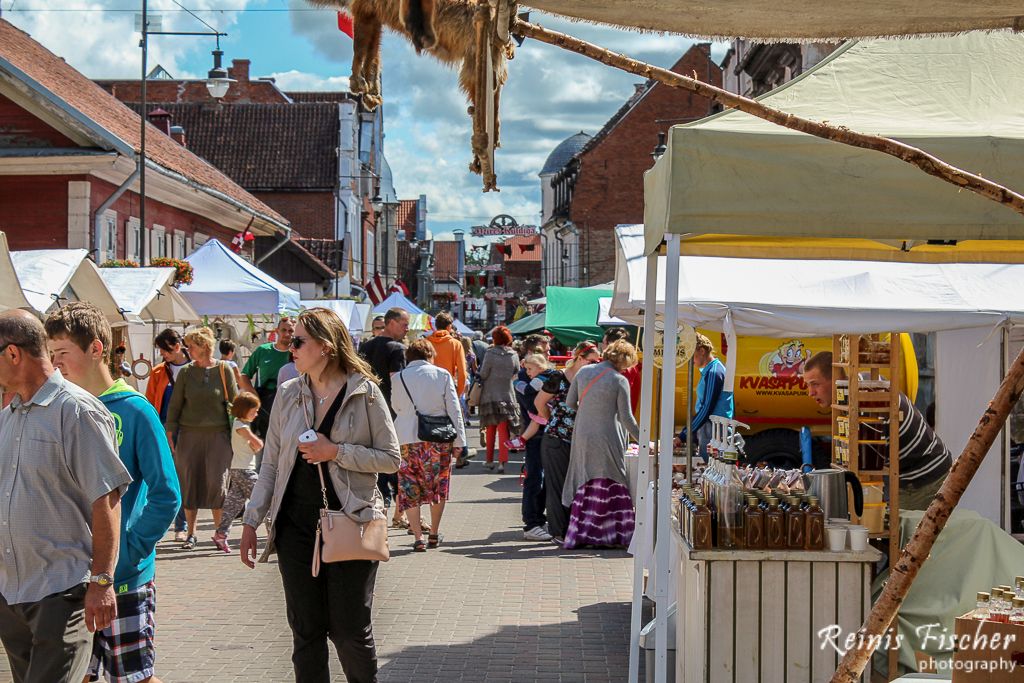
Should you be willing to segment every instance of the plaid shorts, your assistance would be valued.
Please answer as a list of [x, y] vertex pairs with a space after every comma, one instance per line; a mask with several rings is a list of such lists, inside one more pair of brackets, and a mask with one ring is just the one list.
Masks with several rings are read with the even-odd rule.
[[110, 683], [136, 683], [154, 675], [155, 657], [155, 626], [156, 592], [155, 584], [151, 581], [137, 589], [116, 595], [117, 617], [109, 627], [96, 634], [94, 638], [93, 651], [88, 673], [88, 681], [98, 681], [103, 673]]

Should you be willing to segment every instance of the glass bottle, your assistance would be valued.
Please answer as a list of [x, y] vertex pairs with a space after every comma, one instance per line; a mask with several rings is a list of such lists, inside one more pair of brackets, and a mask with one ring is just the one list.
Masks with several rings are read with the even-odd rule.
[[705, 503], [704, 499], [700, 496], [696, 496], [693, 501], [694, 505], [692, 516], [691, 532], [692, 536], [692, 547], [696, 550], [703, 550], [713, 548], [713, 535], [712, 533], [713, 525], [711, 512]]
[[1024, 626], [1024, 598], [1014, 597], [1011, 604], [1011, 611], [1009, 615], [1009, 623], [1019, 626]]
[[778, 500], [773, 497], [769, 499], [769, 509], [765, 516], [765, 530], [766, 548], [771, 549], [785, 549], [787, 546], [785, 515], [778, 507]]
[[990, 594], [987, 592], [978, 592], [977, 597], [976, 608], [973, 615], [973, 618], [979, 620], [988, 620], [990, 617]]
[[757, 505], [757, 498], [751, 495], [747, 500], [747, 506], [744, 512], [744, 527], [745, 547], [748, 549], [763, 549], [765, 546], [765, 519], [764, 512]]
[[1016, 589], [1015, 592], [1017, 597], [1024, 598], [1024, 576], [1016, 576], [1015, 579], [1015, 585]]
[[818, 499], [813, 496], [808, 496], [808, 508], [805, 513], [806, 520], [805, 543], [806, 550], [824, 550], [825, 546], [825, 517], [823, 511], [820, 509]]
[[804, 549], [806, 533], [806, 514], [800, 509], [798, 500], [790, 497], [790, 507], [786, 514], [787, 544], [790, 549]]
[[993, 588], [990, 592], [990, 603], [989, 612], [991, 621], [999, 623], [1006, 623], [1008, 620], [1008, 613], [1004, 611], [1003, 602], [1003, 592], [1001, 588]]

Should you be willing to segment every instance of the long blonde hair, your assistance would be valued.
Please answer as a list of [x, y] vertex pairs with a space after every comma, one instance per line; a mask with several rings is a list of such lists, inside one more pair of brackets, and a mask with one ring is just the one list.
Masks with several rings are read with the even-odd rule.
[[372, 382], [378, 383], [379, 379], [372, 368], [357, 352], [346, 326], [334, 311], [320, 307], [305, 310], [299, 314], [298, 321], [309, 335], [326, 349], [329, 357], [328, 366], [333, 363], [346, 374], [359, 373]]

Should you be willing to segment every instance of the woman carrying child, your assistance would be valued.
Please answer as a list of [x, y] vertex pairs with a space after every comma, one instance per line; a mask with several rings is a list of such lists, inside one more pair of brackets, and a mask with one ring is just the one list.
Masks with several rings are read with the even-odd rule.
[[256, 455], [263, 447], [263, 441], [254, 434], [251, 428], [251, 424], [258, 414], [261, 402], [256, 394], [249, 392], [240, 392], [236, 397], [231, 407], [232, 421], [231, 435], [232, 457], [229, 473], [229, 483], [220, 524], [212, 538], [216, 546], [225, 553], [232, 552], [227, 542], [229, 529], [236, 516], [243, 510], [250, 497], [258, 476], [256, 468]]

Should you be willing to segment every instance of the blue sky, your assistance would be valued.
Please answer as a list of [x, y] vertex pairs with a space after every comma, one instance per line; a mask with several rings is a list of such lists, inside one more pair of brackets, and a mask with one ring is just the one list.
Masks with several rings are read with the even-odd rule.
[[[496, 164], [500, 193], [482, 193], [479, 177], [468, 172], [470, 123], [463, 96], [458, 92], [455, 72], [425, 55], [417, 56], [404, 38], [386, 32], [383, 46], [386, 150], [400, 198], [428, 197], [428, 225], [436, 235], [486, 222], [499, 213], [512, 214], [520, 223], [538, 223], [540, 207], [539, 170], [550, 151], [563, 139], [581, 130], [594, 134], [628, 97], [639, 78], [545, 44], [527, 40], [509, 64], [509, 79], [502, 97], [502, 148], [498, 150]], [[337, 30], [334, 12], [318, 10], [299, 0], [178, 0], [210, 24], [230, 34], [221, 42], [227, 64], [234, 58], [251, 59], [251, 77], [273, 76], [282, 88], [294, 90], [345, 89], [350, 69], [352, 41]], [[0, 0], [4, 18], [19, 26], [86, 75], [95, 78], [138, 78], [139, 66], [138, 34], [133, 32], [135, 0]], [[671, 65], [694, 41], [680, 37], [636, 32], [570, 22], [534, 12], [532, 20], [664, 67]], [[211, 66], [212, 38], [152, 37], [149, 63], [161, 63], [175, 77], [204, 76]], [[151, 11], [163, 14], [164, 30], [205, 30], [170, 0], [150, 0]], [[73, 41], [68, 40], [67, 26], [76, 25]], [[719, 59], [725, 47], [716, 45], [713, 55]]]

